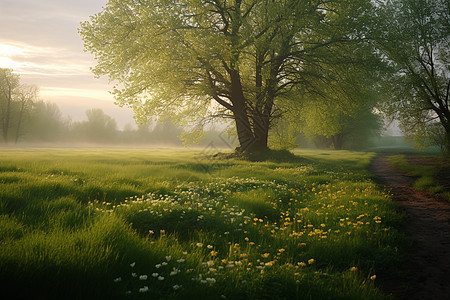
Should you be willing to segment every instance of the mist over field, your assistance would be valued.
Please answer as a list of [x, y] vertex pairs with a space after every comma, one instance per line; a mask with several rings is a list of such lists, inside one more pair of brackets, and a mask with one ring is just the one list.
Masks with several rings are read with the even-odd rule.
[[344, 300], [447, 299], [450, 294], [450, 243], [450, 142], [450, 2], [446, 0], [181, 0], [0, 0], [0, 285], [0, 299], [141, 300], [145, 299], [320, 300]]

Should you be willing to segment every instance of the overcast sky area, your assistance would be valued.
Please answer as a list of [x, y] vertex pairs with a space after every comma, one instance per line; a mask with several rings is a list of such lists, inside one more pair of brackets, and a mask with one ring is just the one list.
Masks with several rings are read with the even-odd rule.
[[80, 22], [88, 20], [90, 16], [101, 11], [107, 0], [0, 0], [0, 68], [12, 68], [15, 72], [20, 74], [22, 83], [37, 85], [40, 89], [40, 98], [45, 101], [57, 103], [64, 116], [70, 115], [73, 120], [77, 121], [85, 119], [85, 110], [92, 108], [101, 108], [107, 114], [115, 118], [121, 130], [126, 123], [134, 123], [131, 110], [127, 108], [120, 108], [114, 104], [114, 99], [108, 92], [111, 88], [106, 78], [96, 79], [90, 70], [95, 64], [92, 54], [83, 52], [83, 43], [78, 33]]

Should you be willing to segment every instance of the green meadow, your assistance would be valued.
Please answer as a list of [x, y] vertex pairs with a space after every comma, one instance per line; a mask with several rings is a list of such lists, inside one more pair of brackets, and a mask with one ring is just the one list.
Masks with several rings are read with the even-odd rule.
[[405, 257], [407, 241], [401, 231], [403, 221], [388, 193], [378, 188], [367, 168], [374, 154], [343, 151], [297, 151], [286, 160], [270, 159], [263, 162], [250, 162], [246, 160], [209, 158], [202, 151], [154, 149], [7, 149], [0, 149], [0, 268], [1, 296], [35, 299], [389, 299], [378, 283], [391, 276]]

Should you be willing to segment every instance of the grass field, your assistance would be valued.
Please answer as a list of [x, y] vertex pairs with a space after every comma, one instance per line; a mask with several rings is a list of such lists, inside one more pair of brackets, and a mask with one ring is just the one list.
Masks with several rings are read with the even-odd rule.
[[399, 232], [403, 219], [386, 193], [378, 189], [367, 170], [372, 154], [352, 152], [300, 151], [287, 162], [251, 162], [239, 160], [210, 160], [199, 151], [177, 150], [75, 149], [0, 149], [0, 268], [1, 296], [10, 295], [32, 299], [326, 299], [385, 299], [376, 282], [392, 274], [405, 257], [406, 238]]
[[408, 176], [415, 177], [416, 179], [414, 185], [415, 189], [421, 190], [440, 195], [450, 201], [450, 193], [448, 185], [445, 187], [441, 185], [439, 178], [450, 170], [450, 160], [437, 156], [423, 156], [423, 160], [422, 164], [414, 164], [409, 162], [406, 155], [398, 154], [387, 157], [391, 165], [403, 171]]

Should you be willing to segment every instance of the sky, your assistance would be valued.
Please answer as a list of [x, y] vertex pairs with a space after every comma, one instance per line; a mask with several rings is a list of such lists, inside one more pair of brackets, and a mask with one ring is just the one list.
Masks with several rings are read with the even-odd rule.
[[115, 118], [120, 128], [129, 123], [134, 124], [131, 109], [115, 106], [113, 97], [108, 92], [112, 87], [105, 78], [96, 79], [89, 68], [95, 66], [95, 61], [92, 54], [84, 52], [83, 42], [78, 33], [80, 22], [88, 20], [90, 16], [101, 11], [107, 0], [0, 0], [0, 68], [11, 68], [20, 75], [22, 83], [38, 85], [40, 91], [39, 96], [43, 101], [56, 103], [65, 117], [69, 115], [73, 121], [85, 120], [85, 110], [93, 108], [103, 109], [105, 113]]

